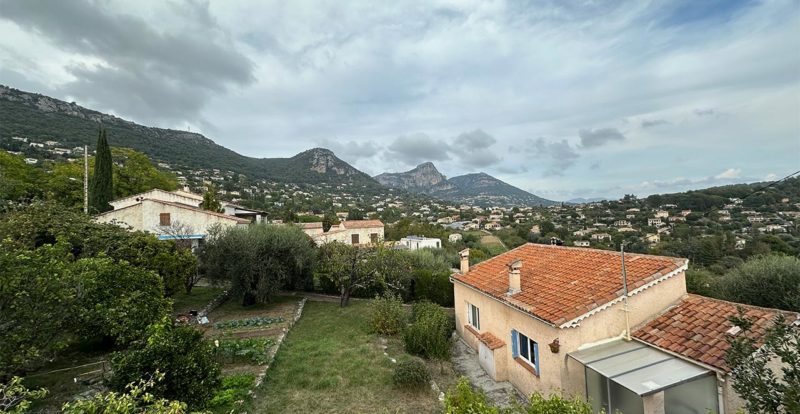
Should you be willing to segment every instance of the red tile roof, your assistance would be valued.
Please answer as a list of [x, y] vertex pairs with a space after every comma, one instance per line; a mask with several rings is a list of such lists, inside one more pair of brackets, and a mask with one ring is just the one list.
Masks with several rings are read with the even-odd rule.
[[505, 346], [505, 342], [500, 339], [493, 334], [489, 332], [480, 333], [470, 325], [465, 325], [464, 328], [473, 334], [491, 350], [494, 350], [499, 348]]
[[[621, 297], [623, 293], [620, 254], [612, 251], [534, 244], [529, 243], [475, 265], [465, 274], [454, 274], [454, 279], [481, 291], [554, 325], [562, 325]], [[635, 254], [625, 254], [629, 292], [674, 273], [686, 265], [689, 260], [669, 257]], [[521, 277], [521, 291], [511, 296], [507, 295], [509, 287], [508, 264], [516, 260], [522, 260]]]
[[726, 372], [730, 370], [725, 363], [724, 358], [729, 347], [727, 331], [734, 326], [727, 318], [738, 315], [737, 307], [742, 307], [747, 317], [753, 320], [753, 326], [749, 334], [754, 338], [762, 336], [777, 314], [784, 313], [787, 317], [787, 323], [797, 320], [800, 314], [739, 304], [696, 295], [688, 295], [681, 303], [669, 309], [657, 318], [645, 324], [632, 333], [635, 338], [661, 348]]
[[342, 223], [346, 229], [368, 228], [379, 227], [384, 227], [384, 223], [379, 220], [347, 220], [342, 222]]

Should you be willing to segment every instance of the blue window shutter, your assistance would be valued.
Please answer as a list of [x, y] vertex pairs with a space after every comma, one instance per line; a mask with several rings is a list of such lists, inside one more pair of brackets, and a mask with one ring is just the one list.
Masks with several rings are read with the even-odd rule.
[[533, 354], [535, 358], [535, 367], [537, 376], [541, 375], [540, 374], [539, 354], [538, 352], [539, 346], [537, 342], [534, 342], [533, 349]]
[[512, 355], [514, 358], [518, 357], [519, 353], [518, 348], [518, 338], [516, 329], [511, 331], [512, 351]]

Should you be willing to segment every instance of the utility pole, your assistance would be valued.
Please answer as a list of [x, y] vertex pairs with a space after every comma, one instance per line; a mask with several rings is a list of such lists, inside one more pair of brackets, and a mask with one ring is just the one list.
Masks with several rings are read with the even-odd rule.
[[88, 145], [84, 145], [84, 178], [83, 189], [84, 193], [83, 208], [85, 214], [88, 214], [88, 165], [89, 167], [88, 158]]

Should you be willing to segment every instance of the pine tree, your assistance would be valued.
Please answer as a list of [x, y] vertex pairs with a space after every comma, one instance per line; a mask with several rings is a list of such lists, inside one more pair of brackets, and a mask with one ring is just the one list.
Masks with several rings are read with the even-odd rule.
[[109, 203], [113, 198], [112, 164], [111, 151], [107, 139], [107, 135], [105, 129], [99, 132], [94, 168], [94, 173], [91, 179], [89, 193], [89, 207], [90, 213], [100, 213], [111, 210], [112, 206]]
[[223, 210], [222, 206], [220, 202], [217, 197], [216, 188], [212, 185], [208, 185], [205, 192], [203, 196], [203, 200], [201, 204], [201, 209], [217, 212], [222, 212]]

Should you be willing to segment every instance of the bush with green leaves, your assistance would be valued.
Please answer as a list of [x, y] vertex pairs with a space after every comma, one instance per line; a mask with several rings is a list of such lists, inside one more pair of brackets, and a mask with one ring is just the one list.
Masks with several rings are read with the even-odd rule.
[[183, 414], [189, 412], [186, 403], [179, 401], [160, 398], [150, 392], [158, 384], [165, 379], [165, 374], [157, 371], [146, 379], [140, 379], [126, 385], [123, 390], [117, 392], [113, 391], [95, 394], [92, 398], [80, 399], [66, 403], [62, 407], [62, 414], [81, 414], [94, 413], [117, 414]]
[[500, 410], [489, 402], [485, 394], [479, 390], [474, 390], [467, 379], [462, 377], [454, 387], [446, 393], [444, 402], [445, 408], [445, 414], [500, 414]]
[[109, 386], [118, 391], [124, 391], [127, 385], [141, 378], [150, 378], [160, 371], [164, 374], [163, 378], [152, 385], [149, 392], [158, 397], [185, 402], [192, 409], [203, 408], [214, 395], [220, 384], [220, 368], [214, 356], [213, 345], [204, 339], [201, 332], [189, 326], [173, 326], [170, 319], [166, 318], [160, 322], [151, 326], [146, 337], [134, 343], [127, 351], [116, 353], [111, 358], [113, 373]]
[[400, 298], [392, 293], [388, 292], [381, 296], [377, 296], [371, 301], [370, 305], [372, 328], [376, 333], [387, 335], [394, 335], [402, 331], [408, 319], [407, 313]]
[[593, 408], [590, 403], [577, 396], [570, 397], [566, 397], [556, 394], [552, 394], [548, 396], [538, 393], [534, 393], [530, 398], [528, 404], [518, 406], [516, 411], [526, 414], [550, 414], [554, 413], [565, 414], [593, 414]]
[[77, 331], [87, 338], [110, 338], [117, 344], [127, 344], [143, 336], [148, 326], [161, 320], [170, 311], [170, 301], [164, 298], [161, 280], [156, 273], [130, 265], [126, 262], [116, 262], [108, 258], [92, 258], [78, 260], [74, 265], [74, 271], [79, 275], [81, 287], [77, 299]]
[[76, 288], [77, 280], [67, 259], [70, 254], [68, 245], [46, 246], [32, 251], [19, 248], [9, 241], [0, 241], [0, 325], [2, 333], [0, 343], [0, 378], [36, 368], [69, 344], [71, 325], [77, 292]]
[[750, 259], [742, 265], [731, 270], [724, 276], [716, 278], [712, 287], [715, 293], [714, 297], [740, 303], [764, 307], [775, 308], [797, 312], [800, 311], [800, 258], [787, 256], [769, 255]]
[[236, 320], [224, 321], [214, 323], [213, 326], [216, 329], [240, 329], [245, 328], [258, 327], [283, 322], [283, 317], [254, 317], [252, 318], [240, 319]]
[[30, 407], [32, 401], [44, 398], [49, 392], [45, 389], [29, 389], [23, 385], [23, 378], [16, 376], [10, 379], [7, 383], [0, 383], [0, 413], [7, 414], [19, 414], [26, 413]]
[[420, 302], [413, 306], [413, 322], [404, 329], [402, 336], [406, 351], [412, 354], [422, 356], [430, 359], [445, 360], [450, 357], [450, 340], [454, 327], [453, 322], [444, 309], [437, 305], [429, 302]]
[[253, 374], [246, 373], [242, 374], [236, 374], [228, 376], [222, 378], [222, 383], [221, 387], [216, 393], [207, 406], [213, 408], [230, 407], [235, 403], [239, 401], [245, 401], [249, 396], [249, 392], [254, 386], [256, 378]]
[[215, 350], [215, 355], [219, 358], [229, 362], [240, 361], [262, 365], [269, 362], [268, 350], [274, 344], [274, 340], [267, 338], [241, 338], [239, 339], [219, 339], [219, 345]]
[[399, 387], [403, 388], [418, 389], [426, 387], [430, 383], [431, 377], [424, 362], [416, 357], [398, 362], [395, 366], [392, 378], [394, 384]]

